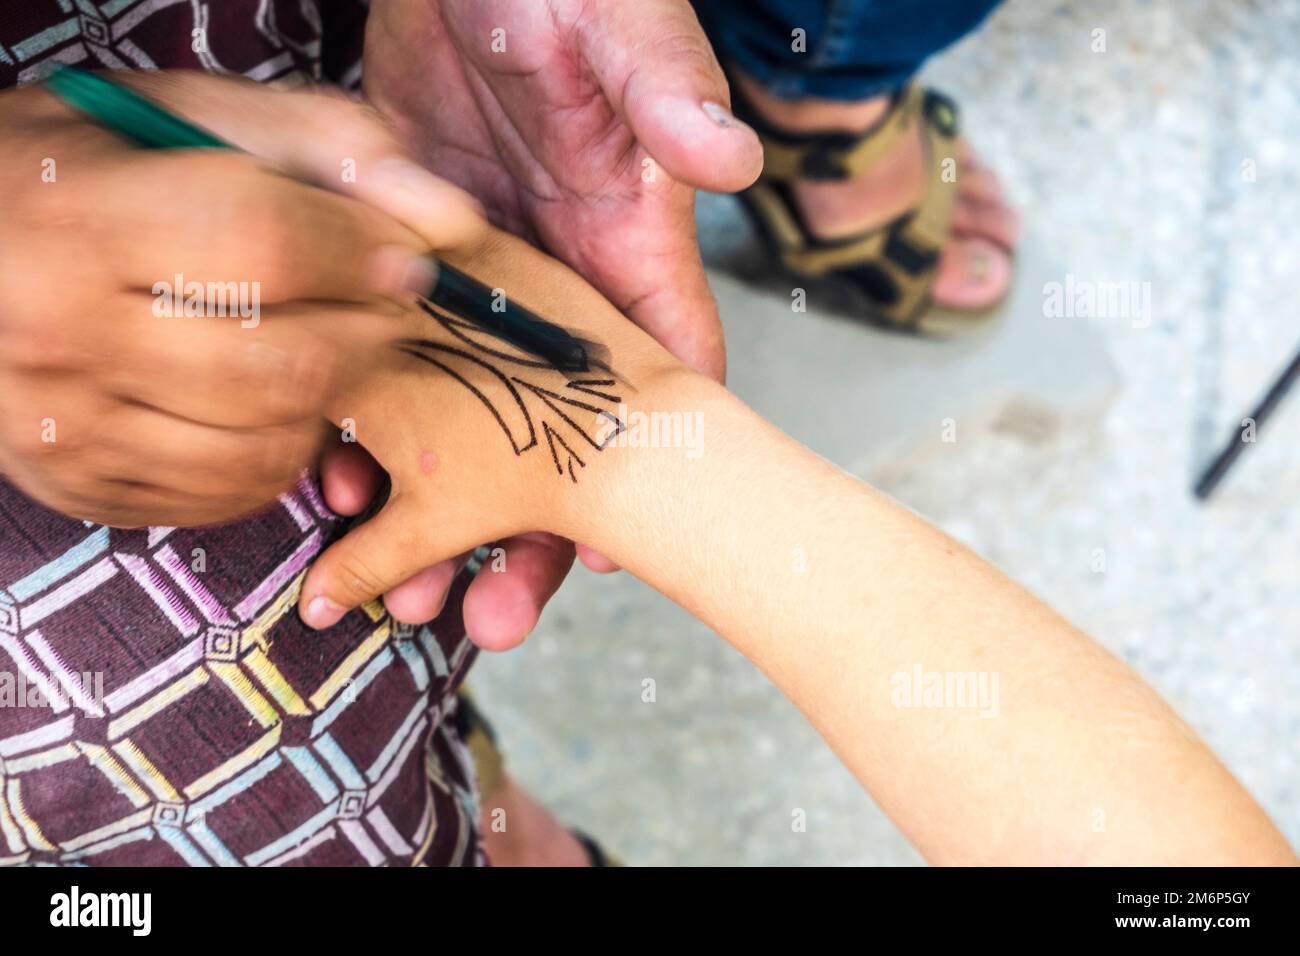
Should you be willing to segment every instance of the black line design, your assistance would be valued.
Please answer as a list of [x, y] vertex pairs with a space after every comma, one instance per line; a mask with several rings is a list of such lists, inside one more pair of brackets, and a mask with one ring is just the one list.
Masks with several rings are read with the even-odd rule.
[[603, 380], [601, 381], [572, 381], [568, 382], [568, 387], [617, 404], [621, 401], [620, 397], [601, 392], [595, 390], [588, 386], [599, 386], [603, 387], [612, 386], [615, 384], [614, 380]]
[[[558, 474], [578, 482], [574, 466], [585, 468], [587, 464], [561, 432], [564, 427], [599, 453], [627, 428], [616, 412], [623, 399], [610, 390], [617, 385], [618, 378], [572, 380], [554, 365], [517, 351], [496, 336], [422, 298], [418, 306], [453, 337], [454, 344], [427, 339], [404, 339], [395, 344], [399, 351], [438, 368], [462, 384], [490, 411], [507, 438], [516, 457], [538, 446], [538, 420]], [[452, 364], [467, 362], [490, 375], [489, 384], [471, 381], [465, 369], [458, 369]], [[572, 417], [577, 409], [593, 414], [597, 420], [589, 430]], [[603, 440], [595, 438], [596, 423], [607, 423]], [[506, 394], [495, 400], [487, 391], [496, 391], [498, 385]], [[500, 366], [513, 366], [527, 371], [509, 374]], [[535, 413], [530, 407], [529, 396], [543, 407]], [[613, 371], [599, 363], [591, 363], [611, 376]], [[566, 390], [578, 393], [584, 398], [562, 393]], [[555, 423], [546, 415], [548, 411], [559, 419]], [[492, 346], [480, 340], [485, 337], [494, 341]]]

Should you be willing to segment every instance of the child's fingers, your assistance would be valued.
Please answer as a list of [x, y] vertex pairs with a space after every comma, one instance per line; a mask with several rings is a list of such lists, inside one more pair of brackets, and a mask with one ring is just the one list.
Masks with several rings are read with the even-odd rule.
[[434, 534], [424, 509], [412, 498], [396, 496], [372, 519], [352, 530], [323, 553], [308, 572], [299, 599], [299, 612], [305, 624], [316, 629], [331, 627], [347, 612], [395, 588], [427, 567], [460, 553], [465, 547], [450, 547], [442, 554], [435, 553], [432, 541]]

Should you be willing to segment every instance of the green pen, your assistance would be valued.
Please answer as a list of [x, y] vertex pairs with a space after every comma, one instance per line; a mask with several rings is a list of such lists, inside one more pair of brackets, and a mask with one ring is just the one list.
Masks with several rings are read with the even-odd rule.
[[[594, 367], [603, 368], [604, 363], [591, 357], [601, 352], [601, 347], [582, 339], [511, 301], [508, 296], [497, 296], [488, 286], [447, 264], [438, 261], [438, 284], [428, 297], [432, 301], [490, 333], [568, 373], [586, 373]], [[98, 124], [117, 133], [146, 149], [207, 149], [238, 150], [232, 145], [170, 112], [132, 90], [101, 75], [62, 65], [45, 80], [44, 86], [71, 107], [87, 115]]]

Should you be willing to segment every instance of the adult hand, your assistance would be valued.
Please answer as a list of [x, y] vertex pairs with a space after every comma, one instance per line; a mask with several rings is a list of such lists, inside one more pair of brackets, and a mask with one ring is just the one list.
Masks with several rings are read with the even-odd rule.
[[[152, 96], [261, 157], [203, 151], [149, 152], [95, 126], [39, 87], [0, 94], [0, 204], [7, 223], [0, 238], [0, 446], [6, 475], [30, 496], [63, 513], [115, 526], [192, 525], [228, 520], [268, 502], [314, 460], [326, 433], [323, 402], [355, 349], [389, 337], [391, 314], [370, 306], [373, 297], [426, 286], [433, 276], [421, 257], [432, 246], [449, 246], [476, 236], [483, 223], [471, 199], [412, 163], [374, 115], [339, 98], [286, 92], [209, 76], [156, 74], [129, 78]], [[354, 185], [342, 186], [333, 149], [349, 153], [365, 172]], [[306, 185], [300, 179], [322, 180], [356, 199]], [[322, 146], [315, 134], [328, 128], [334, 146]], [[374, 208], [383, 202], [409, 226]]]
[[[500, 0], [417, 0], [373, 4], [367, 31], [365, 85], [367, 95], [427, 166], [477, 195], [498, 225], [534, 239], [589, 280], [622, 311], [690, 366], [721, 381], [726, 371], [720, 320], [700, 262], [693, 217], [694, 188], [733, 192], [750, 184], [761, 170], [762, 150], [753, 132], [730, 116], [727, 83], [686, 0], [651, 0], [636, 5], [558, 0], [530, 5]], [[572, 565], [572, 547], [552, 536], [540, 534], [505, 540], [505, 573], [478, 576], [465, 600], [466, 629], [483, 646], [508, 647], [522, 641]], [[379, 476], [378, 467], [347, 447], [325, 473], [330, 506], [360, 508]], [[452, 568], [442, 567], [387, 600], [409, 618], [427, 619], [440, 608]], [[599, 571], [614, 567], [594, 552], [579, 548], [585, 563]]]
[[762, 168], [762, 149], [754, 133], [730, 115], [727, 83], [687, 0], [645, 0], [636, 4], [557, 0], [524, 4], [512, 0], [412, 0], [374, 4], [367, 29], [365, 92], [428, 167], [464, 187], [486, 204], [490, 215], [502, 228], [532, 238], [573, 268], [686, 364], [721, 381], [726, 370], [721, 325], [701, 264], [693, 219], [693, 190], [735, 191], [750, 185]]

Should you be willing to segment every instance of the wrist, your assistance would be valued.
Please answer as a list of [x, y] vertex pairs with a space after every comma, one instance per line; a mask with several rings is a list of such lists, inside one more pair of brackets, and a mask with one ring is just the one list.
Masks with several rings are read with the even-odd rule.
[[596, 549], [661, 591], [676, 588], [672, 571], [699, 531], [702, 514], [721, 509], [711, 491], [720, 457], [717, 446], [753, 415], [718, 383], [676, 362], [635, 377], [635, 387], [621, 392], [617, 410], [619, 424], [592, 466], [584, 470], [578, 485], [559, 489], [552, 506], [560, 534]]

